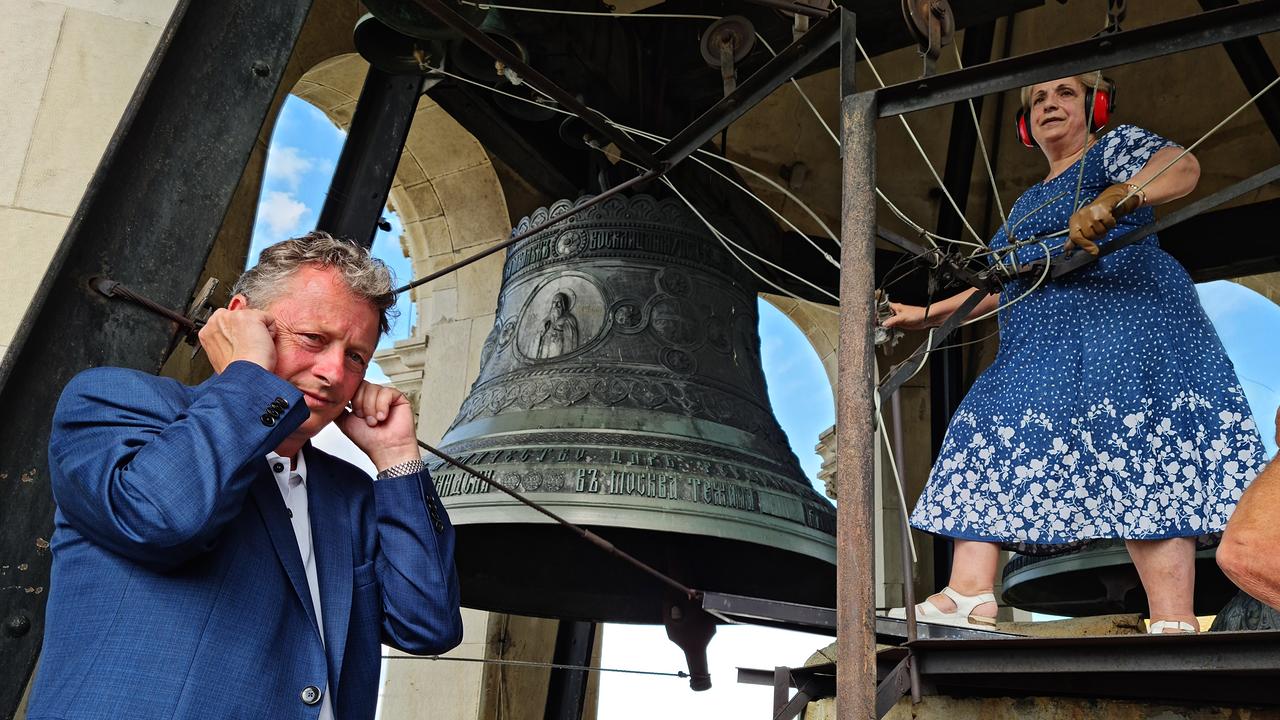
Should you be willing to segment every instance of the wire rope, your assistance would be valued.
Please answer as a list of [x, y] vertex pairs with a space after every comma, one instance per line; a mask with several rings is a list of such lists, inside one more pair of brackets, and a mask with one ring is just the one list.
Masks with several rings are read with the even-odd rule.
[[[946, 187], [910, 125], [903, 115], [897, 115], [898, 118], [944, 196], [967, 230], [980, 244], [985, 240], [975, 231], [949, 191]], [[856, 47], [863, 57], [880, 87], [886, 87], [883, 79], [859, 40], [855, 39]]]

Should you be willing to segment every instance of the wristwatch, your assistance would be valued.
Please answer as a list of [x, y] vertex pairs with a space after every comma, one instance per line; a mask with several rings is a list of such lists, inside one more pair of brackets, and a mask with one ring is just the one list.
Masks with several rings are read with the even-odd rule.
[[420, 459], [413, 459], [389, 467], [378, 472], [375, 479], [380, 480], [411, 475], [422, 472], [426, 467], [424, 461]]

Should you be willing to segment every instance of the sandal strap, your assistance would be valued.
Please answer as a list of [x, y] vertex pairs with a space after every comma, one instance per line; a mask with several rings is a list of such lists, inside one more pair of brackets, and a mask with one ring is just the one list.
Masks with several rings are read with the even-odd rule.
[[1164, 634], [1165, 628], [1175, 628], [1181, 632], [1195, 634], [1199, 632], [1199, 629], [1190, 623], [1184, 621], [1158, 620], [1149, 623], [1148, 634]]
[[982, 593], [972, 596], [963, 595], [949, 586], [946, 586], [939, 592], [948, 597], [956, 604], [958, 609], [967, 608], [966, 615], [976, 606], [988, 602], [995, 602], [996, 599], [993, 593]]

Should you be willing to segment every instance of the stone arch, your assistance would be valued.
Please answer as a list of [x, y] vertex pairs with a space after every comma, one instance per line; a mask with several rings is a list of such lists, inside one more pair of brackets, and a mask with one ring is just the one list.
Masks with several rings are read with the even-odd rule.
[[813, 303], [775, 294], [761, 293], [760, 297], [775, 307], [790, 319], [801, 331], [809, 341], [822, 363], [834, 396], [837, 378], [837, 354], [839, 338], [839, 320], [837, 315], [820, 307]]

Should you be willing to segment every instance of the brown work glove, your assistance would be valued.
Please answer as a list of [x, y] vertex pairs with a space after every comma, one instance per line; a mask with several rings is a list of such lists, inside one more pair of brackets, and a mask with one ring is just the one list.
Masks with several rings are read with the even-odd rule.
[[1142, 193], [1136, 193], [1117, 208], [1117, 204], [1129, 194], [1133, 186], [1126, 183], [1118, 183], [1110, 186], [1100, 193], [1093, 201], [1076, 211], [1069, 220], [1069, 238], [1064, 247], [1064, 254], [1069, 256], [1076, 247], [1095, 256], [1100, 252], [1095, 241], [1101, 238], [1116, 225], [1118, 219], [1137, 209], [1142, 203]]

